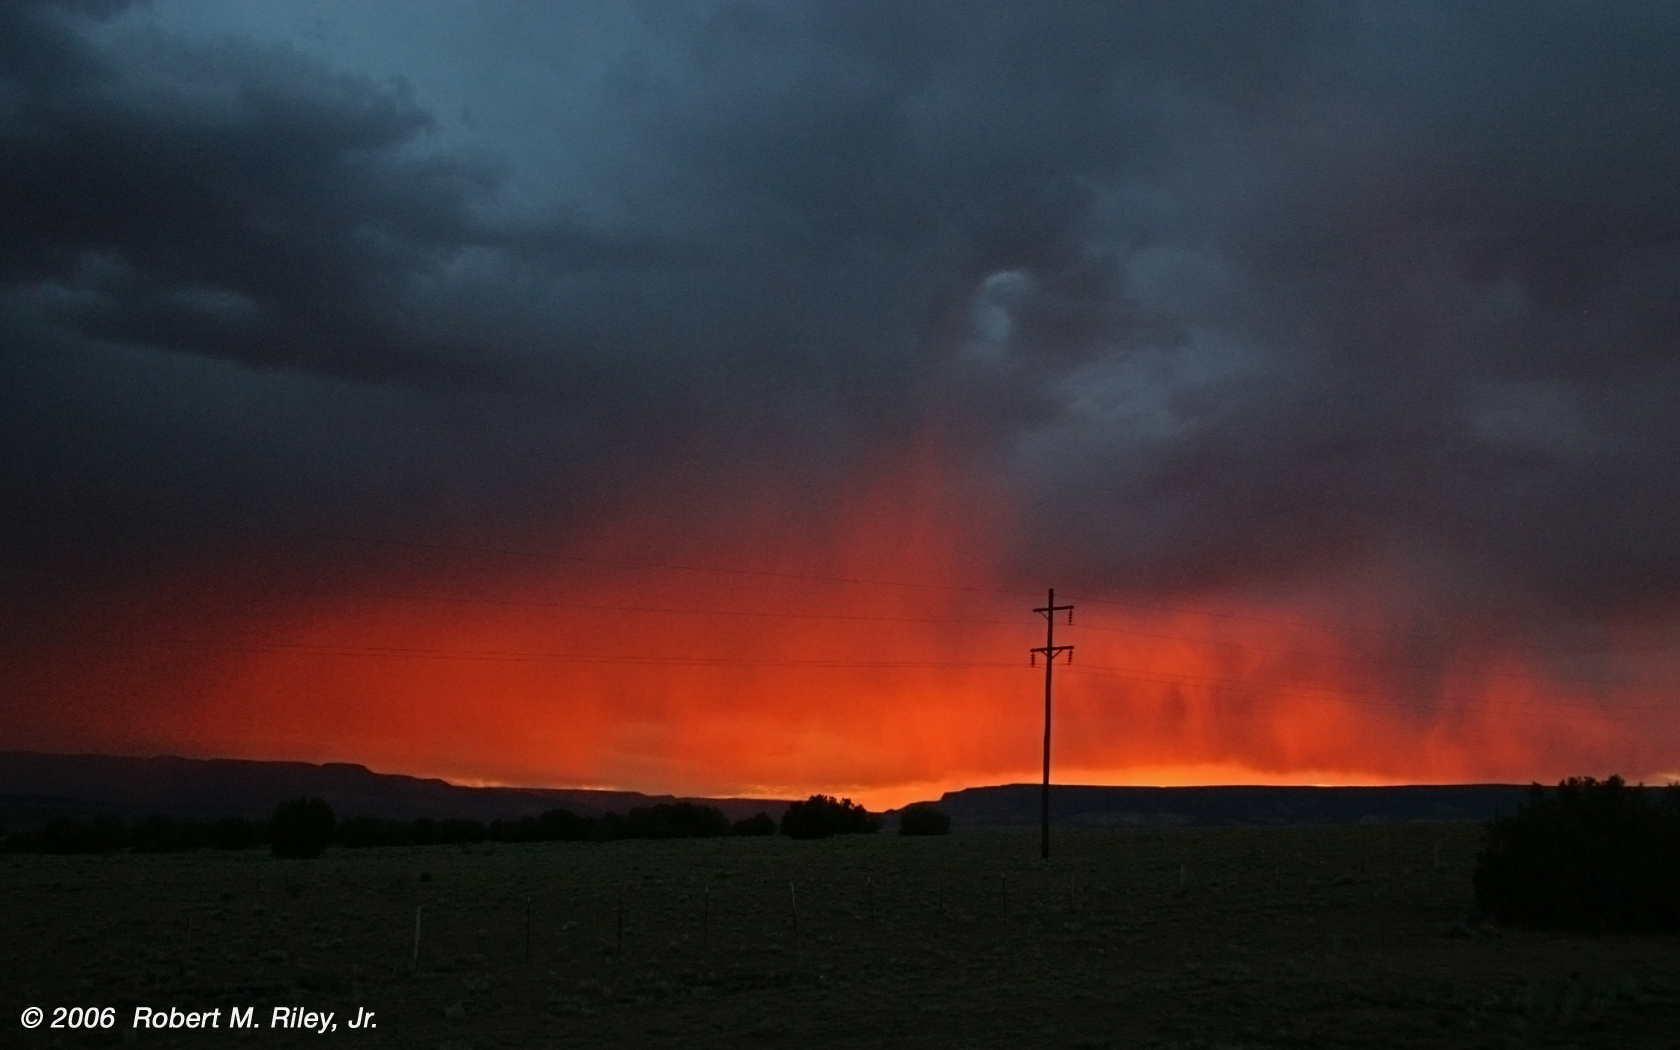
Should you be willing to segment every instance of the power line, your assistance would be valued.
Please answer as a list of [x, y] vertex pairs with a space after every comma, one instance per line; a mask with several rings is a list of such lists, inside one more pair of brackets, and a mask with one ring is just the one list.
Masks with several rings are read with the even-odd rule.
[[[559, 608], [589, 611], [715, 617], [984, 626], [1019, 626], [1023, 621], [1016, 620], [937, 617], [899, 617], [755, 610], [720, 610], [521, 599], [503, 599], [457, 596], [384, 594], [359, 592], [339, 592], [338, 596], [371, 600], [541, 608]], [[1065, 624], [1073, 629], [1240, 650], [1273, 655], [1429, 671], [1439, 668], [1419, 663], [1373, 657], [1278, 649], [1227, 641], [1081, 623]], [[1608, 686], [1612, 684], [1594, 679], [1460, 668], [1453, 669], [1454, 674], [1568, 685]]]
[[542, 608], [564, 608], [581, 610], [707, 616], [901, 623], [1019, 626], [1024, 620], [989, 620], [931, 617], [895, 617], [752, 610], [716, 610], [515, 599], [499, 599], [456, 596], [394, 595], [349, 592], [338, 592], [338, 596], [393, 601], [453, 603]]
[[[190, 641], [113, 643], [102, 648], [236, 653], [366, 659], [456, 660], [474, 662], [542, 662], [586, 665], [619, 663], [636, 666], [731, 667], [765, 667], [831, 669], [1026, 669], [1017, 663], [994, 661], [868, 661], [833, 659], [780, 659], [622, 654], [612, 655], [505, 650], [466, 650], [314, 644], [234, 645]], [[1101, 666], [1070, 666], [1072, 674], [1162, 685], [1193, 683], [1225, 686], [1280, 695], [1312, 696], [1374, 706], [1434, 710], [1415, 701], [1383, 691], [1315, 686], [1284, 686], [1248, 680]], [[1568, 714], [1558, 709], [1576, 709], [1614, 718], [1595, 705], [1565, 701], [1526, 701], [1442, 696], [1433, 698], [1443, 703], [1516, 709], [1532, 714]], [[1675, 709], [1661, 705], [1621, 706], [1622, 711], [1671, 712]]]
[[1031, 654], [1045, 656], [1045, 684], [1043, 758], [1043, 781], [1041, 799], [1041, 859], [1049, 860], [1049, 815], [1051, 740], [1052, 674], [1057, 657], [1066, 652], [1071, 665], [1073, 645], [1058, 646], [1054, 644], [1055, 614], [1061, 611], [1068, 612], [1068, 623], [1072, 622], [1072, 605], [1056, 605], [1054, 588], [1050, 588], [1046, 606], [1032, 611], [1045, 617], [1046, 625], [1046, 646], [1030, 650]]
[[[743, 659], [735, 657], [667, 656], [633, 653], [605, 656], [599, 654], [487, 649], [481, 650], [391, 646], [359, 646], [325, 643], [230, 644], [195, 640], [166, 640], [150, 642], [133, 641], [102, 643], [81, 647], [339, 657], [354, 658], [456, 660], [490, 662], [550, 662], [583, 664], [617, 662], [648, 666], [764, 666], [842, 668], [1017, 668], [1018, 664], [994, 661], [864, 661], [841, 659]], [[1340, 697], [1358, 695], [1382, 698], [1405, 706], [1409, 700], [1384, 691], [1323, 686], [1275, 685], [1254, 680], [1099, 665], [1083, 665], [1075, 673], [1163, 684], [1190, 682], [1296, 695], [1310, 693]], [[1595, 705], [1556, 701], [1518, 701], [1442, 696], [1440, 700], [1457, 703], [1532, 708], [1583, 708], [1597, 711]], [[1625, 710], [1671, 711], [1666, 705], [1643, 705]], [[1054, 647], [1065, 652], [1073, 647]]]
[[[324, 530], [259, 525], [254, 527], [265, 532], [342, 542], [413, 549], [480, 554], [580, 563], [766, 578], [933, 590], [1018, 597], [1037, 593], [1020, 589], [981, 586], [976, 584], [942, 584], [919, 581], [877, 579], [635, 559], [624, 559], [513, 548], [362, 536]], [[1337, 633], [1393, 638], [1389, 630], [1219, 611], [1126, 599], [1075, 596], [1073, 600], [1085, 603], [1259, 623]], [[1525, 642], [1511, 642], [1515, 648], [1572, 655], [1601, 655], [1602, 650], [1576, 649]], [[203, 522], [191, 524], [175, 522], [181, 528], [197, 527], [233, 533], [252, 526], [221, 525]], [[1409, 631], [1405, 637], [1458, 644], [1459, 639]], [[1676, 649], [1672, 646], [1650, 651], [1667, 652]]]
[[[1218, 646], [1274, 655], [1347, 662], [1429, 671], [1438, 669], [1422, 664], [1381, 658], [1275, 649], [1212, 639], [1200, 639], [1121, 628], [1104, 627], [1084, 623], [1072, 626], [1080, 630], [1090, 630], [1192, 644]], [[1551, 683], [1591, 685], [1607, 684], [1592, 679], [1566, 678], [1548, 675], [1535, 675], [1512, 672], [1455, 669], [1453, 673]]]
[[458, 660], [492, 662], [550, 662], [583, 664], [620, 663], [656, 666], [760, 666], [835, 668], [1022, 668], [1018, 663], [991, 661], [868, 661], [812, 659], [762, 659], [758, 658], [583, 654], [493, 650], [467, 650], [315, 644], [237, 645], [190, 642], [124, 642], [100, 647], [124, 649], [143, 649], [360, 658]]
[[[587, 611], [669, 615], [830, 621], [983, 626], [1019, 626], [1024, 622], [1019, 620], [936, 617], [900, 617], [756, 610], [722, 610], [523, 599], [502, 599], [464, 596], [389, 594], [365, 592], [336, 592], [335, 597], [420, 603], [463, 604], [524, 608], [557, 608]], [[1274, 655], [1430, 671], [1439, 669], [1419, 663], [1373, 657], [1279, 649], [1220, 640], [1082, 623], [1067, 625], [1074, 629], [1233, 649]], [[1454, 674], [1568, 685], [1609, 686], [1606, 682], [1586, 678], [1455, 668]]]
[[[1087, 603], [1230, 620], [1236, 620], [1344, 634], [1355, 634], [1385, 638], [1394, 636], [1394, 632], [1386, 629], [1357, 627], [1344, 624], [1335, 624], [1199, 609], [1133, 600], [1108, 599], [1079, 596], [1073, 600]], [[1603, 650], [1571, 648], [1524, 642], [1510, 642], [1511, 647], [1570, 655], [1600, 655]], [[1435, 641], [1458, 645], [1462, 640], [1428, 633], [1407, 632], [1405, 636], [1417, 640]], [[1671, 652], [1680, 646], [1669, 645], [1640, 652]]]
[[[636, 559], [623, 559], [511, 548], [439, 543], [439, 542], [366, 537], [308, 529], [271, 530], [286, 534], [344, 542], [425, 550], [496, 555], [500, 556], [625, 567], [783, 579], [1005, 595], [1022, 595], [1030, 592], [971, 585], [876, 579], [692, 564]], [[223, 531], [238, 531], [236, 526], [206, 525], [202, 527]]]
[[[1265, 692], [1281, 695], [1312, 696], [1374, 706], [1410, 708], [1420, 710], [1435, 710], [1415, 701], [1380, 691], [1307, 686], [1284, 686], [1233, 679], [1108, 668], [1072, 668], [1072, 673], [1087, 676], [1119, 679], [1158, 685], [1175, 685], [1191, 682], [1239, 687], [1246, 690]], [[1446, 696], [1433, 697], [1440, 702], [1469, 706], [1514, 708], [1535, 714], [1548, 714], [1547, 709], [1576, 709], [1601, 713], [1602, 709], [1595, 705], [1562, 701], [1514, 701]], [[1626, 711], [1673, 712], [1672, 708], [1655, 705], [1627, 705], [1620, 709]], [[1373, 700], [1354, 699], [1360, 696], [1377, 698]]]
[[[1153, 675], [1163, 679], [1234, 685], [1263, 689], [1282, 689], [1294, 692], [1316, 692], [1340, 695], [1353, 694], [1386, 697], [1403, 700], [1394, 694], [1381, 691], [1320, 686], [1275, 686], [1243, 679], [1180, 674], [1175, 672], [1154, 671], [1142, 669], [1098, 666], [1081, 669], [1124, 675]], [[1487, 701], [1444, 696], [1440, 699], [1463, 703], [1499, 703], [1528, 706], [1593, 706], [1585, 704], [1574, 704], [1569, 701]], [[1672, 710], [1662, 705], [1644, 705], [1643, 710]]]
[[[924, 589], [1018, 597], [1032, 593], [1025, 590], [957, 584], [938, 584], [919, 581], [889, 580], [700, 565], [633, 559], [619, 559], [503, 548], [351, 536], [315, 530], [289, 530], [298, 534], [343, 542], [531, 558], [628, 567], [861, 585]], [[1076, 596], [1077, 601], [1119, 607], [1128, 607], [1221, 619], [1238, 620], [1347, 634], [1388, 637], [1393, 633], [1379, 629], [1190, 608], [1139, 601]], [[1520, 642], [1511, 644], [1518, 648], [1578, 655], [1598, 652]], [[1411, 638], [1457, 642], [1437, 635], [1410, 633]]]

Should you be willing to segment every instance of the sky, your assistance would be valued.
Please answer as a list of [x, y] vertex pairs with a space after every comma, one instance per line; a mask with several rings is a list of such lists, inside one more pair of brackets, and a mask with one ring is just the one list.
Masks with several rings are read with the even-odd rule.
[[1058, 781], [1130, 784], [1524, 782], [1573, 776], [1680, 777], [1680, 96], [1680, 10], [1664, 3], [637, 3], [18, 0], [0, 6], [0, 748], [355, 762], [464, 783], [607, 787], [706, 795], [845, 794], [880, 808], [964, 786], [1037, 780], [1043, 729], [1042, 607], [1049, 587], [1074, 613], [1056, 627], [1054, 751]]

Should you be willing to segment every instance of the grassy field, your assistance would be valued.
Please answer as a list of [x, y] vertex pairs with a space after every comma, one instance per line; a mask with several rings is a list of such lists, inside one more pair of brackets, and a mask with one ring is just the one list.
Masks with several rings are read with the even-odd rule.
[[[367, 1047], [1184, 1047], [1680, 1047], [1680, 939], [1497, 932], [1470, 923], [1474, 824], [1264, 829], [1149, 829], [1059, 833], [1051, 862], [1038, 860], [1036, 832], [963, 832], [946, 838], [728, 839], [331, 851], [318, 861], [281, 861], [259, 852], [82, 857], [0, 856], [0, 968], [6, 1045], [294, 1045], [321, 1039]], [[187, 1010], [255, 1006], [261, 1029], [245, 1032], [129, 1031], [135, 1005]], [[17, 1018], [31, 1006], [117, 1006], [117, 1028], [106, 1032], [22, 1031]], [[334, 1011], [340, 1028], [323, 1036], [267, 1028], [273, 1004]], [[348, 1030], [358, 1008], [375, 1011], [376, 1029]], [[418, 967], [413, 960], [416, 908], [422, 908]]]

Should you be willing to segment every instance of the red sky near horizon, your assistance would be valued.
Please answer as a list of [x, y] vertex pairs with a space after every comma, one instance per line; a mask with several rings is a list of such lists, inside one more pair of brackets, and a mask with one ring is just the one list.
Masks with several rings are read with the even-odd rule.
[[[464, 783], [602, 787], [691, 795], [848, 795], [880, 809], [971, 785], [1038, 780], [1044, 676], [1027, 651], [1044, 643], [1043, 595], [999, 583], [1004, 504], [941, 481], [938, 472], [914, 466], [885, 472], [831, 504], [805, 506], [778, 493], [686, 521], [680, 539], [625, 514], [577, 550], [582, 560], [444, 551], [416, 575], [290, 596], [246, 591], [238, 580], [187, 581], [135, 602], [91, 644], [59, 648], [12, 680], [58, 702], [28, 706], [6, 730], [10, 747], [348, 762]], [[1671, 660], [1643, 654], [1502, 648], [1427, 619], [1429, 606], [1401, 574], [1368, 569], [1346, 582], [1322, 581], [1298, 595], [1222, 596], [1204, 605], [1081, 594], [1078, 580], [1053, 580], [1075, 607], [1073, 626], [1058, 623], [1056, 642], [1076, 645], [1073, 663], [1055, 671], [1055, 780], [1110, 784], [1516, 782], [1584, 774], [1653, 779], [1673, 771], [1680, 726], [1656, 709]], [[650, 549], [681, 552], [651, 565]]]
[[1680, 107], [1680, 17], [1655, 5], [1293, 5], [1287, 24], [1269, 4], [777, 4], [744, 19], [734, 5], [523, 5], [508, 19], [463, 4], [25, 3], [0, 9], [0, 748], [349, 762], [469, 783], [596, 786], [709, 795], [842, 794], [879, 806], [1039, 775], [1043, 672], [1028, 665], [1047, 586], [1077, 607], [1056, 638], [1077, 648], [1056, 679], [1055, 779], [1118, 784], [1553, 781], [1566, 776], [1680, 777], [1680, 368], [1673, 112]]

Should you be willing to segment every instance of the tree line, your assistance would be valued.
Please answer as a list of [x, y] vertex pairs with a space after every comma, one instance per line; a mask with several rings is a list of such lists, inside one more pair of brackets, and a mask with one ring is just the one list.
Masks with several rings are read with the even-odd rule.
[[1487, 823], [1473, 876], [1477, 905], [1497, 923], [1585, 931], [1666, 932], [1680, 930], [1680, 784], [1660, 790], [1628, 786], [1619, 776], [1607, 779], [1569, 778], [1552, 791], [1535, 784], [1518, 811]]
[[[182, 852], [205, 848], [235, 850], [267, 845], [279, 856], [316, 857], [329, 846], [348, 848], [569, 841], [784, 835], [800, 839], [877, 831], [884, 819], [848, 799], [815, 795], [790, 805], [779, 822], [764, 812], [733, 822], [717, 807], [691, 802], [664, 803], [589, 818], [558, 807], [535, 816], [494, 820], [419, 818], [411, 820], [357, 816], [339, 822], [326, 802], [318, 799], [295, 799], [280, 803], [269, 821], [235, 817], [201, 821], [154, 815], [128, 824], [113, 817], [57, 817], [40, 827], [0, 836], [0, 852], [69, 854], [129, 851], [140, 853]], [[949, 817], [927, 805], [908, 807], [900, 829], [905, 834], [943, 834], [949, 831]]]

